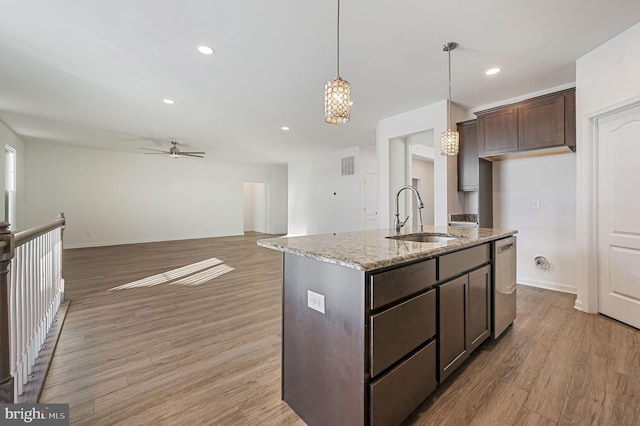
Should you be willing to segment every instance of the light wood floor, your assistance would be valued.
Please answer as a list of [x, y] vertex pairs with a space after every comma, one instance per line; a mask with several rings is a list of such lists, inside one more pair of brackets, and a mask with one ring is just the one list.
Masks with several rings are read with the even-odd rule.
[[[301, 425], [305, 424], [280, 399], [281, 253], [255, 246], [259, 234], [249, 236], [70, 250], [65, 251], [66, 296], [73, 300], [40, 401], [70, 403], [72, 425]], [[519, 286], [518, 316], [513, 327], [496, 343], [485, 345], [420, 407], [407, 423], [419, 425], [552, 425], [557, 424], [640, 425], [640, 332], [603, 316], [586, 315], [573, 309], [572, 295]], [[214, 256], [236, 269], [201, 285], [190, 287], [163, 284], [151, 287], [112, 291], [108, 289]]]

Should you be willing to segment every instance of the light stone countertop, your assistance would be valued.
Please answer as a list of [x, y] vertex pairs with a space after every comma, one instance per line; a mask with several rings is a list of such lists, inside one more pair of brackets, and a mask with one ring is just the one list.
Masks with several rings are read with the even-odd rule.
[[[263, 247], [310, 258], [358, 270], [369, 271], [436, 256], [449, 252], [470, 247], [516, 234], [517, 230], [501, 230], [497, 229], [448, 226], [424, 226], [424, 232], [447, 233], [461, 237], [456, 239], [438, 243], [422, 243], [385, 238], [394, 234], [393, 229], [372, 230], [292, 237], [283, 237], [259, 240], [257, 244]], [[402, 234], [411, 234], [420, 232], [419, 227], [407, 230], [403, 230]]]

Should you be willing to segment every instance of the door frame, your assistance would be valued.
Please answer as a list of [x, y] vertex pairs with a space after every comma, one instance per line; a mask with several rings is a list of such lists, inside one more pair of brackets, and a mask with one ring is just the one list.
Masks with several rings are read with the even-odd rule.
[[576, 152], [577, 161], [576, 202], [576, 271], [577, 293], [575, 308], [588, 313], [599, 313], [599, 284], [598, 265], [599, 260], [598, 247], [598, 157], [597, 153], [599, 128], [600, 119], [627, 109], [640, 105], [640, 95], [636, 95], [617, 102], [583, 114], [579, 119], [580, 126], [579, 131], [580, 138]]
[[[268, 203], [267, 199], [268, 197], [267, 190], [268, 190], [266, 182], [244, 181], [243, 184], [243, 232], [248, 232], [244, 227], [244, 212], [247, 207], [245, 200], [247, 185], [251, 185], [254, 189], [257, 185], [261, 186], [264, 197], [263, 202], [258, 206], [261, 211], [262, 221], [264, 222], [262, 230], [253, 230], [256, 232], [267, 233], [268, 223]], [[252, 204], [256, 202], [255, 196], [252, 200]], [[255, 213], [255, 207], [254, 210]]]

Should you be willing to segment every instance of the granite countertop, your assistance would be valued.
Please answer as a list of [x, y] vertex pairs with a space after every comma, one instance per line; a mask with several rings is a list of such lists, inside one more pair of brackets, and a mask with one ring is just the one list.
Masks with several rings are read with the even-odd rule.
[[[394, 234], [393, 229], [372, 230], [293, 237], [283, 237], [260, 240], [256, 243], [260, 246], [343, 266], [357, 270], [368, 271], [441, 255], [445, 253], [477, 245], [516, 234], [516, 230], [503, 230], [488, 228], [478, 228], [447, 226], [424, 226], [424, 232], [429, 232], [453, 234], [461, 237], [450, 241], [435, 243], [422, 243], [384, 238]], [[404, 230], [402, 234], [410, 234], [420, 232], [417, 226], [413, 229]]]

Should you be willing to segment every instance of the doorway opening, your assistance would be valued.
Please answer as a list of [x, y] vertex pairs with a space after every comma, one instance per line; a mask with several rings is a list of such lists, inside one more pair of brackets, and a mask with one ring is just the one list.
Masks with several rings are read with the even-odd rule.
[[[432, 129], [400, 137], [389, 139], [389, 198], [393, 201], [389, 204], [391, 218], [395, 212], [395, 199], [398, 189], [405, 185], [412, 185], [418, 190], [425, 205], [421, 212], [423, 225], [433, 225], [435, 220], [434, 171], [434, 131]], [[419, 225], [417, 206], [414, 195], [408, 191], [404, 191], [400, 196], [399, 202], [400, 218], [409, 217], [406, 226], [411, 227]]]
[[266, 183], [243, 182], [244, 209], [244, 233], [253, 232], [266, 233]]

